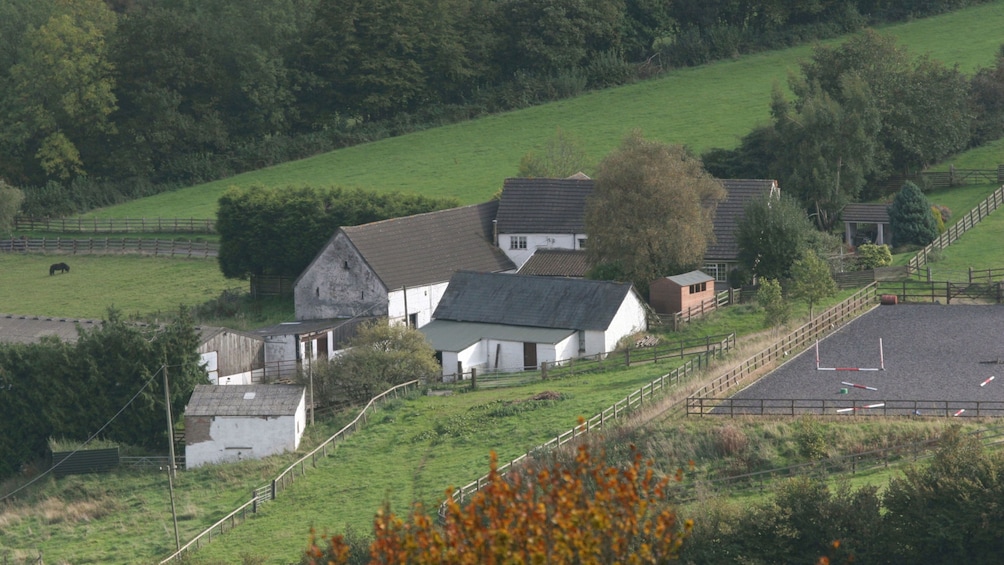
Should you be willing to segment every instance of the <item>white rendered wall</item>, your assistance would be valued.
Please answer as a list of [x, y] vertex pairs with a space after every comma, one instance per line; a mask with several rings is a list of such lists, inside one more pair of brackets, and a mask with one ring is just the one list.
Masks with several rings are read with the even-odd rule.
[[612, 320], [605, 333], [604, 351], [612, 351], [622, 337], [647, 329], [647, 317], [643, 306], [634, 292], [629, 292]]
[[217, 382], [212, 383], [214, 384], [223, 385], [243, 385], [252, 384], [252, 374], [251, 370], [246, 372], [220, 377]]
[[[448, 285], [448, 281], [426, 285], [407, 289], [407, 314], [418, 314], [416, 327], [422, 327], [430, 322], [433, 314]], [[391, 324], [402, 324], [406, 321], [404, 292], [401, 288], [388, 293], [388, 319]]]
[[579, 338], [577, 332], [555, 345], [554, 349], [557, 361], [563, 361], [574, 358], [579, 357]]
[[[211, 440], [188, 445], [185, 451], [187, 468], [194, 468], [207, 464], [218, 463], [248, 459], [258, 459], [274, 454], [295, 450], [299, 443], [299, 436], [296, 432], [297, 418], [293, 416], [267, 417], [250, 417], [216, 416], [210, 426]], [[303, 424], [299, 423], [302, 434]]]

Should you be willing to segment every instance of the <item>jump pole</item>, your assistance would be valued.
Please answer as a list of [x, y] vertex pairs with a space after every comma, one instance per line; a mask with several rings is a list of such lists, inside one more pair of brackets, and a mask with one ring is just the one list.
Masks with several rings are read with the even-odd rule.
[[874, 387], [847, 382], [841, 382], [841, 384], [852, 387], [857, 388], [869, 390], [873, 391], [877, 391], [878, 389]]
[[953, 417], [957, 417], [964, 413], [967, 410], [963, 409], [961, 409], [959, 410], [953, 414]]
[[880, 367], [877, 368], [873, 367], [869, 368], [863, 367], [820, 367], [818, 341], [816, 341], [816, 370], [821, 371], [884, 371], [884, 353], [882, 339], [879, 337], [880, 361]]
[[995, 376], [992, 376], [987, 379], [983, 381], [980, 385], [980, 387], [983, 387], [995, 379]]
[[836, 412], [841, 413], [851, 412], [856, 410], [877, 408], [884, 407], [886, 403], [876, 403], [878, 404], [864, 405], [866, 406], [837, 409]]

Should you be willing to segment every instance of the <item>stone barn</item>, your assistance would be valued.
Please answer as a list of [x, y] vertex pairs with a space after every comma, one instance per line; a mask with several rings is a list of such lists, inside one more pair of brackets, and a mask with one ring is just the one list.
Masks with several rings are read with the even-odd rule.
[[186, 468], [195, 468], [203, 465], [261, 458], [297, 449], [306, 426], [305, 389], [302, 385], [276, 385], [237, 385], [227, 386], [197, 385], [185, 410], [185, 444]]
[[686, 311], [690, 309], [700, 309], [703, 302], [707, 307], [707, 303], [713, 301], [715, 297], [715, 279], [711, 276], [700, 271], [694, 271], [686, 273], [658, 279], [650, 284], [649, 303], [658, 314], [674, 314]]

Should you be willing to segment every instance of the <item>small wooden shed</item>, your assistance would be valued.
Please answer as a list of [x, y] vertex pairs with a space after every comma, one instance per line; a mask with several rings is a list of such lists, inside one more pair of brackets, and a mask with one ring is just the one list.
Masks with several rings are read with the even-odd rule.
[[682, 312], [692, 307], [700, 308], [702, 302], [715, 300], [714, 278], [699, 270], [677, 275], [660, 278], [650, 283], [649, 298], [650, 305], [660, 314], [673, 314]]

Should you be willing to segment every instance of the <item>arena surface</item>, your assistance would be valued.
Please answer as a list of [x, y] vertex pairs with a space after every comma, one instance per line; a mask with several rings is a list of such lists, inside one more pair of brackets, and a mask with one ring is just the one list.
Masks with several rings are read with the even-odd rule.
[[[885, 370], [875, 371], [816, 370], [816, 351], [813, 346], [799, 354], [759, 381], [736, 394], [730, 402], [714, 410], [719, 413], [726, 410], [736, 413], [774, 413], [805, 412], [839, 414], [875, 413], [962, 416], [1004, 416], [1004, 305], [905, 305], [901, 304], [875, 308], [819, 342], [819, 366], [835, 368], [880, 368], [879, 337], [883, 344]], [[878, 389], [870, 390], [848, 385], [844, 382]], [[991, 376], [996, 378], [981, 386]]]

